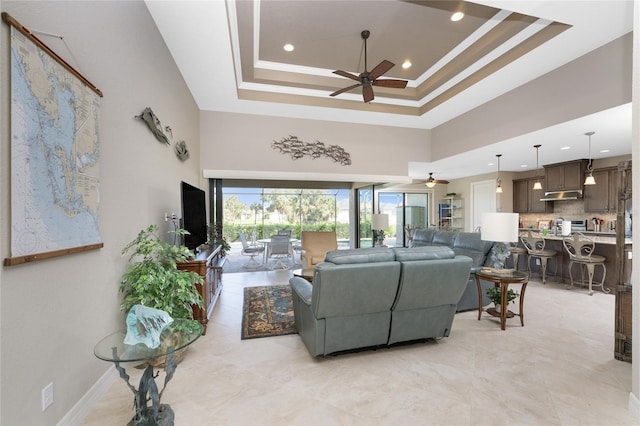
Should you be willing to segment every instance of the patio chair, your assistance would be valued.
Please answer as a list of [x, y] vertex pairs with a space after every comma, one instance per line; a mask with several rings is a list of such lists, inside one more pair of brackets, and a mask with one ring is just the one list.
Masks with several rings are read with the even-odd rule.
[[[275, 263], [269, 269], [290, 269], [291, 263], [293, 256], [290, 239], [290, 237], [283, 235], [273, 235], [268, 246], [267, 259], [267, 263], [271, 258], [275, 258]], [[286, 261], [286, 264], [283, 262]]]
[[263, 265], [255, 259], [255, 256], [264, 255], [265, 247], [263, 246], [253, 246], [249, 245], [243, 232], [238, 233], [243, 248], [241, 253], [246, 256], [250, 256], [249, 261], [243, 265], [243, 268], [248, 269], [257, 269]]
[[278, 229], [277, 235], [284, 235], [290, 238], [291, 238], [292, 232], [291, 230], [287, 229], [280, 229], [279, 231]]

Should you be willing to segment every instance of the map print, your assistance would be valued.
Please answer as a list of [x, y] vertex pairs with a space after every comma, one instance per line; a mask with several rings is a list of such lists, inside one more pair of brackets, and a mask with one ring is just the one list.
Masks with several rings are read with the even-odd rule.
[[99, 95], [23, 34], [11, 26], [11, 250], [12, 256], [23, 256], [100, 243], [99, 220]]

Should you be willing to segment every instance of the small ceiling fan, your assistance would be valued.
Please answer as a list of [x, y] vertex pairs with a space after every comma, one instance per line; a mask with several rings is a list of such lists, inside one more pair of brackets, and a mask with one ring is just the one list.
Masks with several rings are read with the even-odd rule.
[[330, 94], [332, 97], [351, 90], [359, 86], [363, 87], [363, 98], [365, 103], [371, 102], [374, 98], [373, 86], [404, 89], [407, 84], [407, 80], [391, 79], [387, 79], [379, 80], [378, 78], [395, 66], [395, 64], [385, 59], [370, 71], [367, 71], [367, 40], [370, 35], [370, 31], [365, 30], [361, 32], [361, 36], [364, 41], [364, 72], [358, 75], [353, 74], [345, 71], [339, 70], [333, 71], [333, 73], [350, 79], [358, 81], [358, 83], [341, 89]]
[[438, 180], [432, 177], [433, 173], [431, 172], [430, 171], [428, 179], [426, 180], [425, 184], [428, 188], [432, 188], [435, 187], [436, 184], [448, 184], [449, 182], [450, 181], [442, 180]]

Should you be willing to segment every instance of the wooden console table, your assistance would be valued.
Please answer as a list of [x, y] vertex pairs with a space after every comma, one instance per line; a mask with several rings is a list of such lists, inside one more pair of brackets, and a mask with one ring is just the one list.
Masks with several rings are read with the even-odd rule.
[[181, 270], [192, 271], [200, 275], [204, 279], [203, 284], [195, 284], [202, 297], [204, 309], [201, 309], [194, 305], [193, 310], [194, 319], [198, 321], [202, 324], [204, 330], [203, 333], [205, 336], [208, 320], [212, 313], [222, 288], [222, 267], [226, 259], [221, 256], [221, 245], [208, 248], [199, 252], [194, 259], [177, 263], [177, 268]]

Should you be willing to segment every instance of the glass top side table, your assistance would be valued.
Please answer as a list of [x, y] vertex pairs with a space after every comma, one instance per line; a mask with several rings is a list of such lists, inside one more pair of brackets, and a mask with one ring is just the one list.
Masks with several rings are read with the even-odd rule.
[[[486, 309], [486, 312], [493, 316], [500, 317], [501, 329], [505, 330], [507, 317], [512, 317], [516, 315], [520, 317], [521, 326], [524, 326], [524, 317], [523, 312], [525, 291], [528, 280], [528, 274], [515, 270], [505, 270], [488, 268], [484, 268], [474, 273], [477, 286], [479, 303], [478, 314], [478, 320], [481, 320], [481, 315], [484, 310], [482, 304], [482, 289], [480, 281], [483, 280], [493, 282], [496, 287], [500, 287], [501, 291], [501, 305], [502, 309], [499, 313], [493, 308]], [[507, 309], [507, 294], [509, 284], [522, 284], [519, 300], [519, 313], [515, 314]]]
[[[172, 378], [176, 368], [175, 353], [196, 341], [202, 335], [203, 327], [199, 322], [194, 320], [175, 319], [162, 330], [160, 344], [157, 348], [149, 348], [143, 344], [129, 345], [124, 343], [126, 333], [121, 331], [109, 335], [96, 344], [94, 351], [95, 356], [105, 361], [113, 362], [121, 377], [133, 392], [135, 399], [135, 414], [128, 425], [174, 425], [174, 412], [168, 404], [160, 404], [160, 399], [167, 384]], [[166, 357], [164, 365], [166, 374], [162, 390], [158, 391], [158, 387], [155, 381], [154, 367], [150, 364], [146, 367], [137, 390], [129, 381], [129, 377], [124, 368], [120, 366], [121, 362], [149, 361], [162, 356]]]

